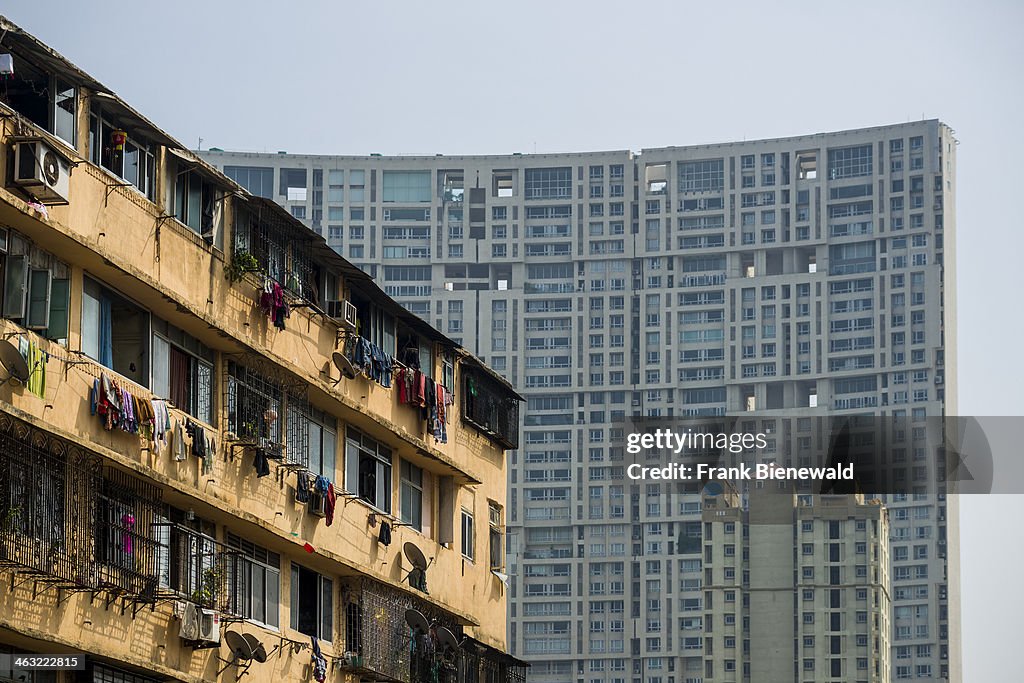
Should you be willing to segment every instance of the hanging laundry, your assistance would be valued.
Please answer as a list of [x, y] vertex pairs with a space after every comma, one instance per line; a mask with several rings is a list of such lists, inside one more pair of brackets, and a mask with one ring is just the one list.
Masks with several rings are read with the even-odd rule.
[[265, 449], [257, 448], [254, 451], [254, 466], [258, 478], [261, 478], [270, 474], [269, 460], [268, 460]]
[[154, 399], [150, 402], [150, 409], [152, 412], [152, 432], [150, 437], [154, 447], [159, 454], [163, 450], [166, 445], [166, 436], [169, 429], [169, 415], [167, 411], [165, 402], [158, 399]]
[[280, 329], [285, 329], [285, 319], [290, 317], [290, 308], [285, 298], [284, 290], [279, 283], [266, 279], [259, 299], [259, 303], [262, 313], [271, 319], [274, 325]]
[[399, 403], [419, 407], [428, 432], [440, 443], [447, 443], [447, 421], [448, 411], [447, 406], [452, 404], [451, 393], [440, 383], [427, 376], [419, 370], [403, 367], [398, 370], [396, 381]]
[[391, 387], [395, 363], [394, 358], [386, 353], [378, 346], [365, 338], [357, 337], [352, 344], [350, 352], [350, 359], [355, 367], [368, 377], [385, 387]]
[[330, 527], [333, 522], [336, 503], [336, 493], [332, 483], [328, 483], [327, 493], [325, 497], [325, 508], [326, 526]]
[[311, 662], [313, 669], [313, 677], [319, 683], [324, 683], [327, 673], [327, 663], [326, 659], [323, 655], [319, 646], [318, 640], [314, 635], [311, 638], [313, 652]]
[[391, 526], [386, 522], [381, 522], [378, 541], [381, 545], [388, 546], [391, 544]]
[[29, 368], [29, 376], [27, 382], [27, 390], [41, 398], [45, 398], [46, 371], [48, 356], [35, 342], [30, 340], [28, 343], [26, 362]]
[[301, 471], [297, 473], [297, 481], [295, 491], [295, 498], [297, 502], [304, 503], [309, 502], [313, 479], [312, 473], [305, 471]]
[[447, 443], [447, 432], [446, 428], [447, 422], [447, 402], [446, 397], [448, 393], [442, 384], [437, 383], [436, 388], [436, 404], [434, 424], [432, 432], [435, 440], [441, 443]]
[[206, 435], [207, 440], [206, 455], [202, 461], [202, 474], [207, 475], [213, 472], [214, 457], [216, 449], [216, 443], [214, 439], [208, 435]]
[[172, 443], [173, 456], [176, 461], [182, 461], [186, 459], [186, 451], [185, 434], [180, 421], [174, 420]]
[[136, 521], [134, 515], [129, 512], [121, 516], [122, 529], [122, 551], [126, 554], [131, 555], [133, 551], [132, 536], [131, 532], [134, 528]]

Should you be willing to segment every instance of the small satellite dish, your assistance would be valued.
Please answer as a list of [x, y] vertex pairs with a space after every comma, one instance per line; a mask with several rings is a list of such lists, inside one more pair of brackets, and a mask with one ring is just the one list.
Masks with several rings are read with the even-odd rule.
[[15, 379], [22, 383], [26, 383], [30, 375], [30, 370], [24, 358], [18, 350], [8, 341], [4, 340], [0, 340], [0, 363], [10, 376], [6, 379]]
[[235, 659], [240, 660], [249, 660], [253, 659], [254, 655], [253, 649], [248, 640], [241, 634], [235, 631], [227, 631], [225, 634], [225, 640]]
[[342, 374], [342, 376], [351, 379], [355, 379], [359, 374], [350, 360], [342, 353], [336, 351], [332, 355], [332, 361]]
[[267, 661], [268, 655], [264, 646], [258, 638], [253, 634], [242, 634], [242, 635], [252, 651], [252, 659], [260, 663], [263, 663]]
[[427, 561], [421, 550], [411, 542], [406, 542], [403, 547], [404, 554], [414, 568], [423, 571], [427, 569]]
[[414, 609], [407, 609], [405, 612], [405, 618], [409, 626], [415, 631], [417, 635], [425, 635], [429, 629], [429, 623], [423, 614]]
[[446, 627], [441, 626], [436, 629], [438, 644], [441, 649], [445, 651], [454, 651], [459, 648], [459, 644], [453, 633]]
[[703, 494], [711, 497], [720, 495], [723, 491], [723, 487], [720, 483], [711, 481], [707, 483], [704, 488]]

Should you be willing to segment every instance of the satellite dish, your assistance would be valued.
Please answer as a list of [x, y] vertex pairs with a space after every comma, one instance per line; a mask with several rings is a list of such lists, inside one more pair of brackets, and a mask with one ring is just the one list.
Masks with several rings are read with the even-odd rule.
[[332, 354], [332, 361], [342, 374], [342, 376], [351, 379], [355, 379], [359, 374], [350, 360], [343, 354], [337, 351]]
[[263, 663], [267, 661], [268, 655], [264, 646], [258, 638], [254, 634], [248, 634], [242, 634], [242, 636], [252, 651], [252, 659], [260, 663]]
[[436, 629], [438, 643], [441, 649], [445, 651], [454, 651], [459, 648], [459, 644], [453, 633], [446, 627], [441, 626]]
[[408, 624], [418, 635], [425, 635], [429, 629], [429, 623], [423, 614], [414, 609], [407, 609], [405, 612], [405, 618]]
[[8, 379], [15, 379], [22, 383], [26, 383], [30, 375], [30, 370], [24, 358], [18, 350], [8, 341], [4, 340], [0, 340], [0, 363], [9, 375]]
[[717, 482], [712, 482], [707, 483], [704, 488], [704, 494], [711, 497], [717, 496], [723, 493], [723, 488], [721, 484]]
[[240, 660], [249, 660], [253, 659], [254, 655], [253, 649], [249, 641], [241, 634], [235, 631], [229, 631], [225, 633], [225, 640], [235, 659]]
[[411, 542], [406, 542], [403, 547], [404, 554], [414, 568], [424, 572], [427, 568], [427, 561], [421, 550]]

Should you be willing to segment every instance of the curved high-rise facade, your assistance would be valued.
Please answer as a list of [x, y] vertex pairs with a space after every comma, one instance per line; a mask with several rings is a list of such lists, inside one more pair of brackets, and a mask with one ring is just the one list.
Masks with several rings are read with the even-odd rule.
[[[457, 340], [507, 377], [528, 398], [518, 451], [511, 452], [507, 521], [511, 649], [534, 663], [531, 679], [553, 683], [683, 683], [755, 680], [762, 643], [750, 633], [748, 587], [740, 577], [736, 607], [710, 602], [702, 541], [702, 502], [623, 480], [622, 415], [709, 416], [738, 413], [795, 418], [836, 413], [916, 416], [955, 414], [955, 141], [951, 128], [933, 120], [798, 137], [625, 151], [525, 155], [400, 157], [201, 152], [203, 157], [255, 194], [274, 199], [325, 237], [331, 246], [375, 277], [388, 294]], [[793, 557], [792, 609], [777, 618], [796, 623], [785, 680], [959, 680], [957, 518], [954, 500], [912, 493], [888, 496], [888, 607], [844, 603], [842, 638], [808, 613], [828, 612]], [[878, 559], [851, 536], [841, 558], [853, 577]], [[889, 652], [881, 653], [870, 629], [885, 628]], [[734, 614], [733, 636], [719, 636], [729, 613]]]

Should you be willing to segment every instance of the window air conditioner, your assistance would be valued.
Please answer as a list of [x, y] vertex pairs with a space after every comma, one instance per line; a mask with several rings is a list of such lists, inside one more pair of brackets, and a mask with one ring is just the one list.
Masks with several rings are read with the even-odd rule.
[[19, 187], [39, 202], [45, 204], [67, 204], [69, 195], [70, 160], [42, 138], [22, 138], [13, 143], [14, 166], [13, 171], [8, 184]]
[[343, 314], [341, 318], [343, 326], [350, 331], [355, 332], [357, 327], [357, 309], [351, 302], [345, 301], [343, 303]]

